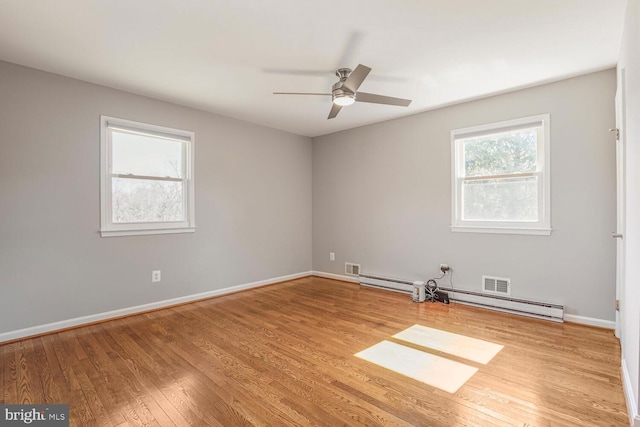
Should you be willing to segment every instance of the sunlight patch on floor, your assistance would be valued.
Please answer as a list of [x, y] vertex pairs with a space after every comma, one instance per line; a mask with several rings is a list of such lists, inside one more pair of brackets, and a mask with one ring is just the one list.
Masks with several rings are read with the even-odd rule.
[[393, 338], [421, 346], [427, 348], [443, 352], [479, 363], [486, 364], [496, 355], [502, 350], [503, 346], [486, 341], [423, 326], [416, 324], [405, 330], [394, 335]]
[[476, 368], [438, 356], [385, 340], [354, 355], [355, 356], [380, 366], [448, 392], [454, 393], [470, 378], [477, 372]]
[[416, 324], [392, 336], [392, 338], [425, 348], [425, 351], [397, 343], [385, 340], [354, 355], [359, 358], [453, 394], [472, 377], [478, 370], [477, 368], [433, 354], [427, 351], [433, 350], [469, 360], [476, 363], [488, 364], [505, 346], [486, 341], [427, 327]]

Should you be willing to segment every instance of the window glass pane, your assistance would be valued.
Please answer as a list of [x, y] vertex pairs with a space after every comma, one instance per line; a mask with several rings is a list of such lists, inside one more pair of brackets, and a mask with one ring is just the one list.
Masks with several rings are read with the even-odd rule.
[[182, 146], [183, 142], [171, 140], [153, 136], [130, 133], [116, 130], [112, 130], [112, 174], [131, 174], [135, 175], [179, 178], [183, 178], [182, 163]]
[[538, 176], [530, 177], [464, 181], [462, 185], [462, 209], [463, 221], [538, 221]]
[[158, 222], [173, 221], [184, 221], [183, 188], [182, 182], [135, 179], [117, 178], [112, 178], [112, 223]]
[[462, 140], [464, 154], [464, 176], [468, 177], [535, 172], [537, 168], [537, 129], [523, 129], [514, 131], [485, 135]]

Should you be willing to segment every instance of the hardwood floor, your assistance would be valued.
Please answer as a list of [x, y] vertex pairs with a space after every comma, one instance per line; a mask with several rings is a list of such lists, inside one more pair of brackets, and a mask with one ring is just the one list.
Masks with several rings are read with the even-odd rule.
[[[0, 346], [0, 402], [4, 404], [29, 403], [70, 403], [71, 425], [87, 426], [156, 425], [232, 426], [241, 425], [304, 426], [308, 425], [517, 426], [627, 426], [628, 422], [620, 377], [620, 349], [612, 331], [567, 323], [559, 324], [452, 304], [413, 303], [408, 295], [363, 288], [359, 285], [311, 277]], [[478, 368], [478, 372], [453, 395], [353, 356], [359, 352], [415, 324], [500, 344], [505, 347], [485, 366], [427, 348], [428, 352]]]

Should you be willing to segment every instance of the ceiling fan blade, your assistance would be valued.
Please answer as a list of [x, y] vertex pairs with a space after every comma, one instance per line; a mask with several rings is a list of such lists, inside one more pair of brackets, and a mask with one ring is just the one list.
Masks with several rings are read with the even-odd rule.
[[356, 102], [362, 102], [382, 104], [392, 105], [399, 106], [407, 106], [413, 101], [406, 99], [398, 98], [379, 95], [361, 92], [357, 92], [356, 97]]
[[330, 111], [329, 115], [327, 119], [331, 119], [337, 116], [337, 115], [340, 111], [342, 108], [342, 106], [336, 104], [332, 104], [332, 107]]
[[355, 93], [360, 86], [371, 70], [369, 67], [359, 64], [351, 73], [347, 79], [343, 83], [342, 87], [347, 89], [352, 92]]
[[264, 72], [270, 74], [286, 75], [309, 76], [320, 76], [324, 77], [331, 76], [334, 71], [328, 70], [309, 70], [287, 69], [277, 69], [267, 68], [262, 70]]
[[287, 92], [273, 92], [273, 94], [280, 95], [315, 95], [328, 96], [332, 96], [332, 94], [330, 93], [307, 93]]

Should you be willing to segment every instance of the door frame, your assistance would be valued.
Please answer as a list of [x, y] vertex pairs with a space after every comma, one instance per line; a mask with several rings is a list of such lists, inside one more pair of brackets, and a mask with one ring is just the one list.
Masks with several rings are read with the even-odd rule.
[[624, 302], [622, 298], [624, 291], [626, 275], [626, 263], [625, 259], [626, 245], [624, 237], [626, 229], [626, 195], [625, 191], [626, 183], [626, 147], [625, 140], [626, 135], [625, 131], [626, 105], [625, 93], [626, 89], [626, 76], [625, 69], [621, 68], [615, 99], [615, 110], [616, 132], [617, 135], [616, 144], [616, 229], [615, 233], [623, 236], [620, 238], [616, 238], [616, 299], [618, 307], [615, 313], [615, 335], [620, 339], [622, 344], [622, 313], [624, 310]]

